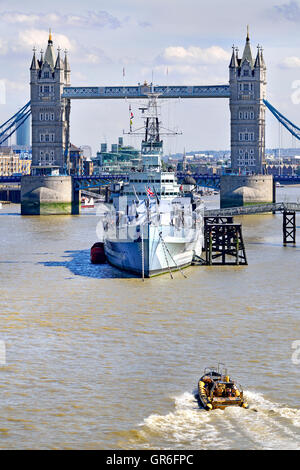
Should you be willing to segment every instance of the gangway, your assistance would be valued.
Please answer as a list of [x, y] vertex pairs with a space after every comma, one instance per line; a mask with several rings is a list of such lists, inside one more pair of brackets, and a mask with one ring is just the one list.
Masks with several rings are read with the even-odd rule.
[[215, 209], [205, 210], [205, 216], [214, 217], [236, 216], [241, 215], [250, 215], [268, 213], [272, 212], [273, 213], [279, 212], [282, 213], [285, 211], [291, 211], [300, 212], [300, 203], [290, 202], [281, 202], [279, 203], [274, 203], [262, 204], [247, 206], [242, 206], [227, 208]]

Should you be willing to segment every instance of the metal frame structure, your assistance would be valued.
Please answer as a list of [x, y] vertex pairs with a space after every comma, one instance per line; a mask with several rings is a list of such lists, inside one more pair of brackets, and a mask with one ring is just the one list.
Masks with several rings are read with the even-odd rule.
[[226, 217], [231, 216], [259, 214], [280, 212], [282, 213], [285, 211], [293, 211], [300, 212], [300, 203], [286, 203], [282, 202], [280, 203], [270, 203], [254, 205], [233, 207], [229, 208], [215, 209], [206, 210], [205, 215], [209, 217]]
[[206, 258], [206, 265], [212, 266], [213, 265], [248, 265], [242, 233], [242, 229], [241, 224], [227, 223], [217, 223], [213, 221], [210, 223], [205, 223], [204, 236], [204, 246]]
[[291, 244], [295, 244], [296, 242], [296, 213], [297, 212], [293, 211], [284, 210], [283, 213], [283, 243], [284, 245]]

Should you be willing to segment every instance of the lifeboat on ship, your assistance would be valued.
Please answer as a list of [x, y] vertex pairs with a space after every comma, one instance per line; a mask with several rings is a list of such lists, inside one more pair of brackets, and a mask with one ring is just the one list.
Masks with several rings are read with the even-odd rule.
[[81, 208], [94, 208], [94, 200], [91, 196], [91, 198], [86, 197], [82, 197], [81, 202]]
[[245, 408], [250, 408], [244, 399], [242, 387], [227, 374], [227, 370], [221, 371], [219, 365], [218, 368], [213, 367], [204, 369], [204, 373], [198, 382], [198, 397], [199, 405], [208, 411], [214, 409], [221, 409], [223, 410], [229, 406], [237, 406]]
[[90, 257], [92, 263], [95, 264], [101, 264], [106, 263], [106, 257], [104, 249], [104, 243], [100, 242], [96, 242], [91, 248]]

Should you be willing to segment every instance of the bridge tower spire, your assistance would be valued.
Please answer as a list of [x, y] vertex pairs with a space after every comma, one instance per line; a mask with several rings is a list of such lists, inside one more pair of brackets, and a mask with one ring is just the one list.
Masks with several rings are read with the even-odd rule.
[[57, 57], [54, 50], [51, 30], [49, 30], [49, 36], [46, 50], [44, 56], [42, 53], [40, 61], [37, 61], [34, 50], [33, 58], [31, 63], [30, 72], [31, 109], [32, 115], [32, 174], [50, 174], [54, 172], [63, 174], [68, 172], [69, 125], [70, 105], [70, 100], [62, 97], [64, 85], [65, 86], [70, 84], [70, 68], [67, 63], [67, 74], [66, 71], [66, 64], [61, 58], [59, 48]]
[[231, 163], [233, 171], [237, 172], [258, 173], [263, 173], [265, 161], [265, 106], [263, 102], [266, 95], [266, 69], [260, 45], [258, 49], [256, 58], [253, 62], [249, 33], [249, 29], [247, 26], [247, 35], [242, 58], [238, 58], [238, 53], [234, 50], [229, 67], [230, 102], [231, 124]]

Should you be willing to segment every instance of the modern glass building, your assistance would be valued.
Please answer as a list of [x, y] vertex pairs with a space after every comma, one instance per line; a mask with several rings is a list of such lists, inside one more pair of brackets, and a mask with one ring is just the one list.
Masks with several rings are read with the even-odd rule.
[[29, 118], [17, 129], [16, 134], [16, 144], [22, 146], [29, 146], [30, 144], [30, 118]]
[[99, 153], [98, 151], [95, 159], [93, 159], [94, 167], [94, 173], [103, 172], [116, 173], [123, 172], [121, 173], [132, 171], [132, 169], [138, 169], [141, 164], [141, 152], [133, 147], [131, 146], [125, 146], [123, 143], [123, 139], [119, 138], [119, 144], [112, 144], [111, 151], [107, 151], [107, 144], [101, 144], [101, 149]]

